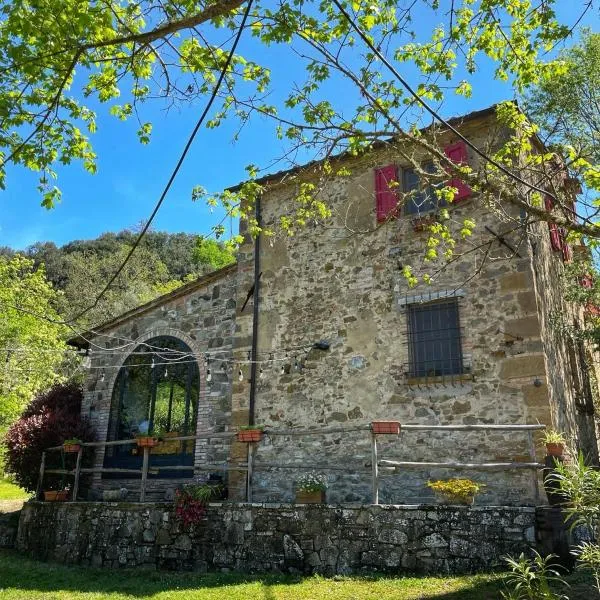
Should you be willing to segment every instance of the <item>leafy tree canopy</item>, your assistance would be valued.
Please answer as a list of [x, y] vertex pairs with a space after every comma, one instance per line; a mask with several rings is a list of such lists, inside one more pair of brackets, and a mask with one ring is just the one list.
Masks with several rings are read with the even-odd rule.
[[[60, 368], [69, 355], [64, 342], [67, 331], [66, 327], [51, 320], [60, 321], [57, 306], [61, 296], [46, 279], [43, 267], [35, 268], [32, 260], [18, 255], [9, 259], [0, 256], [0, 365], [0, 434], [17, 417], [34, 393], [60, 380]], [[33, 315], [44, 314], [49, 320], [41, 320]]]
[[[577, 146], [563, 144], [559, 152], [541, 150], [533, 142], [538, 131], [513, 104], [499, 107], [499, 120], [514, 133], [504, 146], [475, 167], [455, 164], [443, 153], [434, 127], [424, 133], [417, 127], [432, 121], [422, 102], [442, 104], [449, 94], [472, 97], [481, 68], [489, 69], [493, 78], [507, 82], [507, 95], [524, 93], [533, 86], [565, 75], [569, 62], [552, 59], [554, 49], [570, 35], [571, 28], [556, 18], [557, 0], [455, 0], [450, 3], [437, 0], [299, 0], [268, 3], [258, 0], [180, 0], [104, 1], [46, 0], [34, 3], [19, 1], [2, 3], [4, 19], [0, 24], [0, 183], [6, 185], [6, 166], [10, 161], [38, 172], [43, 206], [52, 207], [61, 194], [55, 182], [58, 167], [79, 160], [90, 173], [96, 170], [96, 158], [91, 141], [97, 126], [97, 107], [104, 104], [115, 119], [136, 119], [140, 143], [150, 142], [152, 124], [144, 119], [144, 103], [158, 97], [177, 104], [217, 95], [219, 103], [206, 126], [217, 127], [226, 119], [237, 118], [241, 131], [250, 118], [263, 117], [273, 122], [273, 134], [287, 143], [286, 156], [311, 150], [323, 160], [321, 173], [324, 180], [349, 174], [325, 159], [341, 152], [360, 154], [379, 140], [392, 138], [395, 151], [451, 202], [457, 189], [447, 185], [448, 175], [466, 181], [485, 205], [509, 204], [538, 220], [551, 220], [577, 236], [599, 237], [595, 216], [600, 167]], [[295, 205], [276, 224], [287, 235], [312, 220], [323, 221], [330, 217], [330, 209], [319, 195], [323, 182], [299, 184]], [[252, 201], [263, 189], [253, 181], [259, 168], [249, 165], [249, 181], [238, 190], [211, 196], [198, 186], [192, 197], [223, 205], [230, 216], [248, 216], [250, 234], [261, 230], [253, 218]], [[426, 261], [449, 260], [455, 253], [456, 238], [468, 237], [477, 224], [468, 219], [453, 233], [445, 213], [431, 226]], [[566, 168], [592, 191], [591, 210], [576, 220], [571, 210], [573, 195], [560, 176]], [[287, 56], [303, 74], [297, 82], [275, 80], [270, 61], [275, 56]], [[236, 54], [228, 64], [232, 33], [239, 29], [243, 14], [249, 16], [242, 35], [254, 38], [245, 55]], [[425, 152], [434, 162], [433, 172], [422, 172], [420, 161]], [[428, 36], [415, 32], [415, 22], [432, 24]], [[215, 93], [215, 81], [227, 63], [225, 82]], [[547, 190], [553, 201], [553, 210], [547, 211], [542, 197]], [[412, 91], [402, 75], [408, 71], [417, 82]], [[412, 286], [416, 280], [409, 270], [404, 274]], [[223, 225], [215, 225], [215, 235], [223, 235]], [[596, 9], [592, 0], [580, 10]]]
[[567, 144], [575, 148], [579, 155], [600, 164], [600, 34], [584, 30], [579, 44], [562, 52], [558, 59], [564, 65], [564, 69], [552, 77], [544, 76], [527, 98], [527, 109], [534, 121], [541, 127], [542, 133], [550, 143]]

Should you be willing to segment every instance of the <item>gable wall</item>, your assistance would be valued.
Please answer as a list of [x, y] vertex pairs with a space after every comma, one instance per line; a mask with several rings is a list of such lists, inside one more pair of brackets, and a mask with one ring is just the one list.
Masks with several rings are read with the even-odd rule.
[[[375, 419], [398, 420], [405, 424], [500, 424], [549, 422], [548, 394], [533, 383], [546, 378], [528, 246], [511, 233], [506, 236], [522, 257], [505, 258], [511, 253], [483, 228], [484, 223], [499, 234], [510, 227], [473, 200], [450, 209], [456, 228], [467, 215], [479, 223], [470, 244], [489, 243], [483, 251], [471, 252], [442, 270], [432, 285], [409, 289], [401, 274], [402, 264], [421, 265], [427, 234], [414, 232], [410, 221], [402, 217], [376, 229], [373, 167], [386, 165], [395, 158], [381, 154], [356, 163], [350, 178], [338, 178], [327, 184], [324, 193], [336, 216], [325, 226], [308, 226], [295, 236], [262, 243], [259, 349], [263, 361], [273, 351], [277, 362], [265, 367], [265, 376], [258, 383], [255, 422], [274, 428], [299, 428], [364, 425]], [[468, 381], [429, 385], [423, 381], [410, 384], [404, 374], [408, 360], [406, 310], [400, 305], [406, 296], [459, 289], [465, 290], [459, 303], [464, 358], [472, 364]], [[371, 461], [368, 431], [351, 436], [339, 435], [267, 439], [259, 449], [254, 476], [254, 497], [259, 500], [292, 500], [296, 471], [261, 468], [259, 463], [326, 463], [336, 467], [360, 469]], [[528, 448], [524, 434], [438, 433], [405, 433], [395, 442], [382, 443], [379, 457], [415, 461], [469, 461], [526, 460]], [[433, 470], [387, 476], [382, 484], [381, 501], [397, 503], [432, 498], [424, 483], [429, 479], [465, 476], [490, 483], [481, 501], [503, 503], [533, 501], [534, 488], [531, 472], [485, 475], [480, 473]], [[330, 471], [329, 501], [369, 501], [370, 476]], [[292, 205], [293, 183], [272, 188], [262, 199], [264, 223], [271, 224]], [[293, 370], [296, 353], [290, 350], [285, 375], [279, 374], [285, 350], [324, 339], [332, 343], [329, 352], [311, 350], [301, 371]], [[240, 252], [239, 300], [252, 283], [253, 246], [249, 241]], [[233, 424], [247, 422], [249, 389], [246, 383], [233, 385]], [[241, 357], [250, 346], [251, 308], [237, 316], [238, 340], [235, 350]], [[492, 131], [486, 123], [470, 123], [464, 132], [479, 145], [485, 145]], [[483, 252], [489, 251], [488, 262], [482, 267]], [[459, 250], [467, 251], [470, 245], [460, 244]], [[233, 458], [243, 458], [243, 448]]]
[[[139, 343], [161, 335], [171, 335], [185, 341], [197, 357], [200, 374], [200, 396], [198, 406], [197, 432], [208, 431], [221, 432], [227, 430], [230, 422], [230, 391], [229, 374], [222, 372], [220, 359], [230, 360], [235, 326], [235, 309], [236, 275], [233, 267], [219, 277], [179, 297], [168, 299], [144, 312], [138, 313], [111, 328], [105, 329], [91, 341], [105, 349], [91, 352], [92, 366], [86, 385], [82, 413], [89, 417], [96, 430], [99, 440], [106, 440], [110, 416], [112, 393], [118, 372], [128, 355]], [[195, 450], [195, 464], [226, 461], [229, 452], [228, 441], [220, 438], [209, 441], [197, 440]], [[96, 475], [93, 488], [101, 489], [126, 487], [130, 492], [126, 499], [137, 500], [140, 481], [116, 480], [102, 480]], [[175, 479], [160, 480], [152, 479], [149, 497], [159, 500], [164, 500], [165, 489], [171, 493], [177, 484]], [[211, 366], [212, 382], [207, 386], [206, 369], [202, 358], [208, 351], [213, 359]], [[105, 452], [100, 448], [95, 454], [95, 467], [102, 467]], [[106, 377], [101, 381], [102, 371]], [[207, 472], [197, 474], [204, 477]], [[131, 339], [137, 343], [130, 344]]]

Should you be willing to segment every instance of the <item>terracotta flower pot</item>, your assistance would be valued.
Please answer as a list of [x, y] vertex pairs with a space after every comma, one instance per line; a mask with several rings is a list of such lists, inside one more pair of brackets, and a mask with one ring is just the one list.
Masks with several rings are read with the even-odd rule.
[[158, 440], [155, 438], [151, 436], [140, 436], [136, 438], [136, 440], [138, 447], [147, 447], [151, 448], [156, 446], [158, 444]]
[[237, 440], [240, 442], [250, 443], [251, 442], [260, 442], [263, 435], [263, 431], [259, 429], [244, 429], [246, 430], [241, 430], [237, 432]]
[[324, 490], [314, 491], [305, 491], [298, 490], [296, 493], [296, 504], [321, 504], [325, 503], [325, 497], [326, 495]]
[[562, 443], [547, 443], [546, 446], [547, 455], [555, 457], [562, 457], [564, 454], [565, 445]]
[[63, 490], [59, 491], [53, 490], [44, 491], [44, 500], [47, 502], [53, 502], [66, 501], [68, 497], [68, 491]]
[[398, 435], [400, 432], [400, 423], [396, 421], [375, 421], [371, 423], [372, 432], [376, 434], [391, 434]]
[[63, 447], [63, 451], [66, 453], [78, 453], [82, 445], [78, 444], [64, 444]]

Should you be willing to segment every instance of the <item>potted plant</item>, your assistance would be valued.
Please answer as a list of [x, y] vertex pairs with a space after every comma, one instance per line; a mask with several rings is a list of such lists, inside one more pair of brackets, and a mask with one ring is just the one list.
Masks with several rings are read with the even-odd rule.
[[557, 457], [563, 457], [566, 444], [566, 440], [564, 434], [550, 428], [549, 430], [545, 431], [543, 437], [543, 442], [545, 445], [548, 456]]
[[434, 491], [441, 503], [448, 504], [453, 504], [472, 505], [476, 494], [486, 485], [479, 484], [469, 479], [452, 478], [447, 480], [428, 481], [427, 486]]
[[204, 518], [206, 514], [206, 505], [212, 500], [217, 500], [222, 497], [224, 488], [222, 484], [215, 485], [213, 484], [206, 483], [202, 484], [190, 484], [176, 490], [175, 493], [175, 517], [183, 524], [184, 528], [188, 528], [201, 522]]
[[327, 484], [326, 478], [324, 475], [313, 472], [302, 475], [296, 482], [296, 503], [301, 504], [325, 503]]
[[373, 421], [371, 424], [372, 433], [377, 434], [392, 434], [399, 435], [400, 431], [400, 422], [396, 421]]
[[264, 426], [260, 425], [251, 425], [249, 426], [244, 426], [240, 427], [237, 433], [237, 440], [240, 442], [250, 443], [253, 442], [261, 442], [264, 431]]
[[64, 440], [63, 445], [63, 451], [66, 453], [76, 453], [80, 452], [82, 441], [76, 438], [72, 438], [70, 439]]

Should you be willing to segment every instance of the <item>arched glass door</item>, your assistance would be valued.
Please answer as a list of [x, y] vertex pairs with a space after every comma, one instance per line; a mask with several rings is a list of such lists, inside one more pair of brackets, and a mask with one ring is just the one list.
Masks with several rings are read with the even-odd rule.
[[[160, 443], [151, 451], [150, 467], [177, 465], [193, 465], [194, 441], [171, 441], [171, 438], [194, 434], [196, 425], [199, 390], [199, 373], [197, 363], [188, 346], [179, 339], [169, 336], [160, 336], [139, 345], [129, 356], [119, 372], [113, 392], [107, 441], [135, 438], [138, 434], [148, 434], [160, 438]], [[105, 456], [105, 467], [126, 468], [140, 468], [142, 456], [136, 445], [108, 446]], [[150, 476], [167, 477], [193, 476], [191, 471], [170, 471], [161, 469], [157, 474], [150, 471]]]

